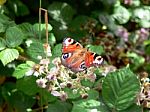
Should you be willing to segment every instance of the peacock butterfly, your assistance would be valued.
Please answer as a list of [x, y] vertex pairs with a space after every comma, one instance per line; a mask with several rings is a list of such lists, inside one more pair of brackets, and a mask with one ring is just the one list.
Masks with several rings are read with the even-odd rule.
[[83, 47], [80, 43], [71, 38], [66, 38], [63, 40], [62, 47], [62, 54], [61, 61], [64, 66], [69, 68], [70, 69], [74, 72], [79, 72], [83, 71], [92, 66], [96, 66], [96, 67], [101, 65], [103, 61], [103, 60], [102, 56], [99, 55], [90, 51], [87, 50], [89, 49], [83, 48]]

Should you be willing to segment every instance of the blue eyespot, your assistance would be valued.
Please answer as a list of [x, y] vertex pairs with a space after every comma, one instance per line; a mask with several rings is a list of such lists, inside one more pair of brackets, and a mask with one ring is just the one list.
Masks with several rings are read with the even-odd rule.
[[66, 53], [62, 54], [63, 59], [66, 59], [71, 56], [70, 55], [69, 53]]

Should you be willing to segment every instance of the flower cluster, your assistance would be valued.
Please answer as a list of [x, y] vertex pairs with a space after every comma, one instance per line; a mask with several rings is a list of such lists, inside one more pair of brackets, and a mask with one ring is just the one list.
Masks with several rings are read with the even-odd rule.
[[[59, 57], [57, 57], [53, 59], [51, 63], [49, 59], [41, 59], [39, 63], [40, 64], [35, 64], [32, 68], [32, 69], [27, 72], [26, 71], [26, 76], [28, 76], [33, 75], [37, 77], [37, 78], [36, 82], [39, 87], [46, 89], [53, 95], [58, 97], [62, 100], [65, 101], [68, 97], [68, 95], [66, 91], [65, 92], [65, 88], [67, 88], [71, 89], [73, 94], [77, 94], [78, 93], [83, 98], [87, 98], [88, 96], [87, 91], [91, 89], [90, 88], [82, 85], [81, 81], [84, 80], [88, 80], [92, 82], [94, 82], [96, 78], [96, 73], [95, 75], [92, 67], [88, 69], [89, 70], [85, 73], [86, 72], [76, 73], [76, 74], [71, 71], [63, 66]], [[50, 68], [49, 65], [51, 64], [55, 65], [54, 66]]]
[[140, 74], [142, 75], [140, 77], [141, 81], [141, 91], [139, 95], [138, 102], [139, 105], [143, 105], [143, 107], [148, 108], [150, 108], [150, 79], [148, 77], [148, 73], [144, 72]]

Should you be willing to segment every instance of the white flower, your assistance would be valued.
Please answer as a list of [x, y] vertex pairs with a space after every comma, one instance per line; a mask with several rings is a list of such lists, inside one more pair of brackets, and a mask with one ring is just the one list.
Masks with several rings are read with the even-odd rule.
[[38, 76], [41, 74], [37, 71], [34, 71], [33, 76], [39, 77]]
[[35, 72], [33, 71], [35, 70], [31, 69], [25, 73], [25, 76], [30, 76]]
[[61, 93], [57, 91], [51, 91], [51, 94], [54, 96], [61, 96]]
[[39, 87], [44, 88], [46, 87], [46, 84], [47, 80], [43, 78], [39, 78], [41, 79], [37, 79], [36, 82], [37, 83]]
[[49, 59], [42, 59], [41, 61], [40, 59], [40, 64], [44, 65], [48, 65], [50, 63]]

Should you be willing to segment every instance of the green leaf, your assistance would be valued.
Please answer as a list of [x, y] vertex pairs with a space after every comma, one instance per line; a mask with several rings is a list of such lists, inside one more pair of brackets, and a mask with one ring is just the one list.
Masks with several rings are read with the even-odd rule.
[[23, 23], [18, 25], [19, 27], [22, 31], [24, 33], [25, 37], [32, 37], [37, 38], [38, 34], [37, 32], [39, 32], [34, 30], [32, 25], [29, 23]]
[[0, 38], [0, 50], [2, 50], [6, 47], [6, 43], [4, 39], [2, 38]]
[[0, 52], [0, 59], [2, 62], [4, 66], [10, 62], [14, 61], [13, 60], [18, 58], [19, 56], [19, 52], [15, 49], [10, 49], [8, 48]]
[[121, 112], [142, 112], [142, 106], [141, 106], [134, 104], [132, 105], [128, 108], [122, 111], [118, 111]]
[[64, 90], [67, 94], [68, 95], [68, 99], [72, 99], [72, 100], [80, 97], [79, 91], [76, 92], [78, 93], [73, 93], [73, 90], [69, 88], [65, 88]]
[[140, 20], [142, 21], [139, 21], [139, 25], [144, 28], [150, 28], [150, 20], [148, 21], [144, 20]]
[[18, 79], [22, 78], [25, 74], [26, 72], [32, 69], [35, 63], [31, 61], [27, 61], [26, 63], [18, 65], [15, 69], [14, 74], [13, 72], [13, 76], [17, 78]]
[[[66, 102], [58, 101], [53, 103], [52, 103], [48, 105], [48, 108], [46, 112], [71, 112], [71, 109], [72, 105]], [[59, 107], [59, 108], [58, 109], [58, 107]]]
[[25, 4], [24, 5], [22, 1], [18, 0], [14, 0], [12, 1], [8, 1], [8, 3], [7, 3], [9, 8], [10, 8], [13, 13], [17, 16], [24, 16], [28, 14], [29, 14], [29, 10], [27, 6]]
[[92, 100], [82, 100], [73, 102], [73, 108], [71, 112], [96, 112], [94, 111], [99, 112], [109, 112], [103, 107], [105, 106], [102, 106], [101, 102], [94, 100], [90, 99]]
[[23, 32], [16, 26], [12, 27], [9, 27], [6, 31], [6, 42], [8, 47], [16, 47], [20, 45], [25, 37], [24, 36]]
[[97, 20], [94, 19], [87, 16], [80, 15], [78, 16], [72, 20], [70, 24], [68, 25], [69, 35], [69, 36], [73, 37], [77, 40], [81, 38], [82, 37], [84, 37], [87, 33], [87, 31], [81, 27], [88, 25], [86, 24], [89, 22], [91, 22], [95, 24], [97, 23]]
[[32, 43], [31, 43], [27, 50], [27, 54], [32, 58], [36, 60], [40, 60], [38, 58], [39, 56], [45, 58], [46, 54], [45, 56], [43, 45], [41, 42], [32, 41], [34, 42]]
[[150, 55], [150, 45], [147, 45], [145, 48], [145, 50], [146, 54]]
[[92, 45], [91, 45], [86, 46], [88, 47], [90, 51], [94, 52], [100, 55], [104, 53], [104, 48], [102, 46]]
[[36, 83], [36, 77], [32, 76], [27, 76], [29, 77], [25, 77], [21, 79], [17, 80], [16, 84], [17, 88], [17, 89], [21, 91], [27, 95], [31, 96], [29, 95], [35, 95], [39, 90], [39, 89]]
[[26, 95], [23, 93], [19, 91], [14, 91], [16, 92], [12, 92], [10, 99], [10, 102], [9, 103], [20, 112], [28, 112], [26, 111], [29, 107], [30, 109], [35, 103], [36, 101], [37, 100], [32, 98], [34, 97]]
[[7, 103], [8, 103], [10, 107], [7, 108], [14, 108], [18, 110], [20, 112], [26, 112], [26, 109], [30, 107], [32, 107], [35, 102], [35, 99], [32, 98], [34, 97], [28, 96], [19, 91], [17, 91], [15, 83], [5, 83], [2, 88], [2, 93], [3, 97]]
[[55, 46], [54, 45], [56, 42], [56, 38], [53, 33], [49, 33], [49, 39], [48, 39], [51, 46]]
[[0, 14], [0, 24], [1, 28], [0, 26], [0, 32], [5, 32], [7, 28], [11, 27], [15, 25], [16, 25], [15, 22], [10, 20], [10, 18], [9, 18], [3, 14]]
[[48, 12], [50, 15], [54, 20], [63, 24], [67, 24], [67, 23], [71, 22], [72, 18], [75, 13], [75, 11], [71, 6], [66, 3], [58, 2], [53, 2], [48, 8]]
[[5, 100], [5, 101], [10, 102], [10, 96], [13, 90], [17, 88], [16, 87], [15, 83], [9, 82], [5, 83], [2, 87], [2, 95]]
[[116, 6], [114, 9], [114, 14], [111, 16], [120, 24], [124, 24], [128, 22], [130, 18], [130, 13], [129, 12], [125, 7], [121, 6]]
[[88, 98], [86, 99], [90, 99], [97, 100], [99, 97], [99, 92], [95, 90], [91, 90], [93, 89], [90, 90], [86, 93], [88, 93]]
[[[39, 31], [39, 23], [37, 23], [33, 25], [33, 29], [37, 31]], [[44, 30], [45, 32], [46, 28], [46, 24], [41, 24], [41, 31]], [[52, 27], [49, 23], [48, 25], [48, 29], [46, 30], [51, 31], [52, 29]]]
[[127, 52], [127, 58], [128, 56], [131, 60], [132, 64], [130, 64], [131, 69], [136, 70], [137, 69], [144, 64], [145, 60], [145, 58], [133, 52]]
[[62, 53], [61, 51], [62, 47], [62, 44], [57, 44], [52, 50], [52, 56], [55, 57], [60, 57]]
[[46, 104], [51, 103], [57, 100], [57, 97], [53, 96], [49, 91], [46, 90], [48, 89], [41, 89], [41, 91], [39, 93], [40, 96], [39, 105], [42, 101], [43, 105]]
[[106, 13], [100, 13], [99, 18], [99, 20], [102, 24], [107, 26], [110, 30], [115, 31], [117, 28], [117, 26], [113, 20], [113, 18], [109, 15]]
[[114, 110], [121, 110], [119, 111], [126, 109], [132, 105], [135, 101], [136, 96], [140, 89], [140, 84], [138, 79], [136, 75], [131, 72], [129, 68], [125, 68], [114, 72], [109, 73], [104, 80], [102, 86], [102, 96], [104, 100], [104, 101], [108, 106]]
[[0, 33], [5, 32], [5, 28], [3, 24], [1, 22], [0, 24]]

